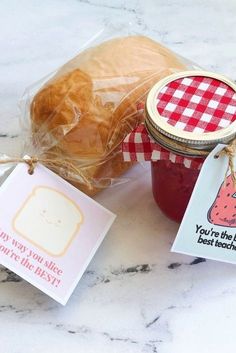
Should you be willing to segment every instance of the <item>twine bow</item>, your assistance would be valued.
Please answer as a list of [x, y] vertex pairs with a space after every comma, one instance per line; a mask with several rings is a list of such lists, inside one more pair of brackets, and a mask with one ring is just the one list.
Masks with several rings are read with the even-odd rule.
[[231, 177], [233, 181], [234, 188], [236, 188], [236, 175], [234, 163], [234, 159], [236, 155], [236, 137], [230, 144], [225, 147], [215, 155], [215, 158], [218, 158], [222, 156], [227, 156], [228, 158], [228, 165], [225, 176], [225, 180], [226, 182], [227, 175], [230, 170]]
[[82, 173], [80, 169], [75, 166], [72, 162], [66, 160], [60, 159], [56, 159], [44, 157], [26, 156], [27, 157], [13, 158], [8, 158], [0, 160], [0, 165], [5, 164], [26, 163], [28, 166], [28, 172], [31, 176], [33, 174], [37, 163], [41, 163], [49, 168], [53, 169], [56, 167], [63, 167], [68, 170], [80, 176], [83, 181], [87, 184], [91, 191], [92, 187], [90, 180]]

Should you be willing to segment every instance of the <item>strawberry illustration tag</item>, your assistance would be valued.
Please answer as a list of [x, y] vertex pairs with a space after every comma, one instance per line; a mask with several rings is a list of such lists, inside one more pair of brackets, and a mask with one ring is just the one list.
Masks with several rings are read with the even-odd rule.
[[[203, 165], [179, 230], [173, 245], [171, 251], [236, 264], [236, 188], [234, 184], [230, 171], [225, 178], [225, 173], [228, 167], [229, 160], [226, 155], [214, 158], [226, 145], [218, 145], [209, 155]], [[236, 165], [236, 156], [234, 159], [234, 165]]]
[[213, 204], [209, 210], [208, 215], [208, 221], [213, 224], [216, 225], [228, 227], [236, 228], [236, 194], [235, 189], [231, 175], [229, 175], [220, 187], [219, 191]]

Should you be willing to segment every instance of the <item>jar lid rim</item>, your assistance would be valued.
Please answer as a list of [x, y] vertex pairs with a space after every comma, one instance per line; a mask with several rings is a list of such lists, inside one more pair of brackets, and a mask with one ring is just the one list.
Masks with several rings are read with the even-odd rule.
[[201, 76], [218, 80], [229, 86], [236, 94], [236, 84], [224, 76], [212, 72], [199, 70], [189, 71], [183, 71], [175, 73], [162, 79], [151, 88], [147, 97], [145, 109], [146, 111], [146, 118], [153, 128], [152, 130], [152, 134], [155, 139], [159, 138], [153, 135], [155, 133], [155, 129], [162, 134], [174, 140], [183, 143], [189, 144], [197, 149], [204, 147], [210, 147], [219, 143], [229, 143], [236, 135], [236, 120], [230, 123], [229, 126], [222, 128], [213, 132], [206, 132], [198, 133], [181, 130], [171, 125], [165, 121], [157, 109], [156, 104], [156, 97], [165, 86], [171, 82], [181, 78]]

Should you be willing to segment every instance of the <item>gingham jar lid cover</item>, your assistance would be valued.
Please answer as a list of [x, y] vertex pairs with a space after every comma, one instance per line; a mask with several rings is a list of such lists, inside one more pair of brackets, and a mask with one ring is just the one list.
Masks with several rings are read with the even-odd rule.
[[[146, 107], [148, 118], [152, 125], [165, 135], [181, 142], [191, 141], [196, 144], [207, 143], [214, 141], [224, 142], [225, 139], [236, 134], [236, 88], [235, 84], [224, 77], [219, 75], [202, 71], [189, 71], [175, 74], [167, 77], [152, 88], [147, 98]], [[175, 163], [182, 163], [187, 167], [195, 169], [199, 169], [205, 159], [186, 156], [181, 156], [165, 148], [157, 143], [146, 129], [144, 125], [140, 125], [125, 138], [122, 148], [125, 161], [169, 160]]]
[[178, 73], [167, 78], [153, 87], [148, 96], [146, 105], [149, 118], [154, 126], [163, 133], [176, 139], [182, 141], [182, 140], [205, 141], [220, 140], [236, 131], [236, 88], [235, 84], [224, 77], [213, 73], [197, 71], [195, 72], [187, 71], [182, 73]]

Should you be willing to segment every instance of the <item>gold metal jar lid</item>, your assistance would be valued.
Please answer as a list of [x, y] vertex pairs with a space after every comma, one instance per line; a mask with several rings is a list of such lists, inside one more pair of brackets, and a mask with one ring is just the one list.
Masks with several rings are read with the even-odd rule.
[[207, 155], [218, 143], [228, 143], [236, 137], [236, 84], [223, 76], [214, 73], [203, 71], [184, 71], [169, 76], [163, 79], [153, 86], [148, 95], [145, 108], [146, 112], [146, 119], [145, 123], [148, 131], [153, 138], [161, 145], [166, 148], [179, 154], [188, 155], [194, 157]]

